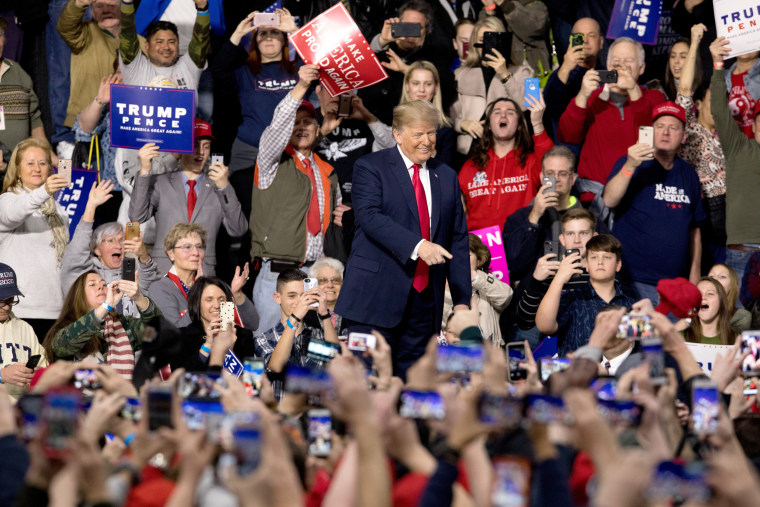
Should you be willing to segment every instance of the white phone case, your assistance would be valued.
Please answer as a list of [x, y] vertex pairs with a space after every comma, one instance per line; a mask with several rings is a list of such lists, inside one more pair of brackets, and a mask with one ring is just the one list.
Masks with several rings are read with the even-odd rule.
[[222, 323], [222, 330], [225, 331], [227, 330], [227, 324], [229, 323], [234, 325], [234, 316], [235, 302], [223, 302], [220, 306], [220, 316]]

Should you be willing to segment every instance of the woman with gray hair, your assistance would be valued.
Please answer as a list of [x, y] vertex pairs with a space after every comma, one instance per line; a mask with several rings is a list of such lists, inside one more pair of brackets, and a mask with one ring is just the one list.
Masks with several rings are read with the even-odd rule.
[[[146, 295], [151, 284], [161, 278], [157, 268], [142, 241], [142, 236], [136, 240], [126, 240], [123, 226], [117, 222], [111, 222], [100, 225], [93, 231], [96, 209], [111, 199], [114, 186], [109, 179], [92, 185], [84, 212], [76, 228], [70, 243], [63, 254], [61, 277], [62, 291], [67, 292], [77, 278], [82, 274], [89, 271], [96, 271], [109, 285], [113, 280], [122, 280], [122, 263], [125, 256], [136, 258], [136, 268], [139, 273], [138, 280], [139, 290]], [[136, 317], [140, 316], [139, 311], [132, 300], [124, 295], [121, 301], [123, 308], [121, 314]]]
[[333, 312], [338, 298], [343, 281], [344, 267], [343, 263], [337, 259], [329, 257], [325, 257], [316, 261], [309, 269], [309, 276], [314, 279], [317, 279], [319, 286], [325, 291], [328, 313], [339, 336], [341, 333], [341, 317]]

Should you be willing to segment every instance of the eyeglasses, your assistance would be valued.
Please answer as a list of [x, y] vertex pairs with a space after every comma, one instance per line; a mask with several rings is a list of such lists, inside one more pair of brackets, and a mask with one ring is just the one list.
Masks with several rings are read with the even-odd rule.
[[545, 171], [544, 174], [545, 177], [552, 177], [562, 179], [566, 179], [570, 177], [573, 173], [566, 171], [561, 171], [556, 173], [549, 171]]
[[330, 282], [334, 285], [341, 285], [342, 283], [342, 278], [336, 277], [332, 277], [334, 278], [318, 278], [318, 284], [321, 285], [326, 285]]
[[113, 238], [107, 238], [102, 240], [102, 242], [108, 245], [113, 245], [117, 244], [122, 245], [125, 241], [123, 237], [119, 238], [111, 237]]
[[11, 307], [17, 305], [20, 301], [18, 296], [14, 296], [14, 297], [1, 300], [0, 301], [0, 307], [4, 307], [8, 306]]
[[174, 249], [177, 250], [181, 250], [183, 253], [188, 254], [192, 251], [194, 250], [203, 251], [205, 247], [201, 244], [192, 245], [188, 244], [189, 245], [175, 246]]

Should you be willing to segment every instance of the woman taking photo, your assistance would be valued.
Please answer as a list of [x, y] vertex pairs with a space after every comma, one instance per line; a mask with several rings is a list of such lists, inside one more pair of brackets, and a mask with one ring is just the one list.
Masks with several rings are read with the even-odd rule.
[[[440, 79], [438, 72], [432, 63], [422, 60], [410, 64], [405, 74], [400, 104], [415, 100], [422, 100], [432, 103], [435, 107], [439, 114], [439, 127], [436, 132], [435, 154], [433, 158], [440, 162], [450, 166], [455, 146], [455, 132], [452, 128], [452, 124], [443, 111], [441, 96]], [[391, 127], [378, 120], [367, 111], [364, 116], [375, 138], [373, 145], [373, 152], [396, 146]], [[356, 107], [364, 108], [360, 99], [355, 99], [354, 103], [359, 102]]]
[[[231, 174], [241, 169], [252, 168], [257, 157], [259, 141], [264, 130], [271, 122], [276, 106], [295, 85], [298, 79], [296, 62], [290, 60], [288, 48], [287, 35], [298, 30], [288, 10], [276, 9], [281, 21], [279, 26], [254, 26], [253, 19], [258, 12], [253, 12], [240, 22], [228, 41], [222, 47], [214, 63], [213, 72], [216, 90], [229, 95], [238, 95], [242, 121], [237, 130], [237, 136], [233, 144], [229, 168]], [[253, 31], [249, 52], [239, 45], [243, 37]]]
[[[164, 240], [164, 248], [172, 264], [166, 276], [150, 285], [149, 294], [168, 321], [178, 327], [191, 325], [191, 319], [188, 313], [188, 301], [189, 293], [197, 278], [202, 276], [202, 264], [206, 243], [206, 231], [201, 225], [190, 223], [177, 223], [169, 230]], [[259, 317], [251, 301], [241, 292], [249, 276], [249, 266], [247, 262], [243, 269], [236, 267], [235, 275], [231, 283], [232, 292], [242, 320], [246, 327], [254, 329], [258, 326]]]
[[[60, 315], [44, 339], [43, 346], [50, 362], [60, 359], [71, 360], [79, 360], [89, 357], [108, 364], [127, 380], [131, 380], [135, 362], [134, 352], [140, 350], [146, 322], [162, 314], [157, 306], [140, 292], [137, 281], [120, 280], [107, 284], [99, 274], [93, 270], [79, 276], [66, 295]], [[118, 314], [114, 309], [124, 294], [136, 303], [141, 316], [137, 318]]]
[[226, 330], [222, 330], [220, 311], [222, 303], [234, 301], [229, 287], [221, 279], [214, 277], [199, 277], [189, 292], [187, 301], [190, 324], [180, 329], [182, 342], [181, 353], [170, 363], [173, 371], [181, 367], [189, 371], [203, 371], [211, 367], [221, 367], [228, 350], [232, 351], [241, 361], [245, 358], [255, 356], [252, 330], [229, 324]]
[[519, 104], [523, 104], [524, 86], [525, 79], [534, 77], [534, 70], [527, 64], [516, 66], [497, 50], [483, 57], [483, 39], [486, 32], [506, 33], [506, 29], [500, 20], [491, 15], [477, 22], [473, 29], [470, 47], [467, 57], [455, 74], [458, 96], [458, 100], [452, 113], [454, 117], [454, 128], [460, 134], [457, 139], [457, 151], [463, 155], [470, 155], [471, 145], [484, 134], [484, 125], [481, 121], [488, 104], [499, 98], [511, 98]]
[[32, 326], [37, 336], [45, 336], [60, 312], [63, 301], [61, 286], [61, 264], [64, 251], [69, 239], [68, 228], [68, 216], [65, 211], [54, 199], [55, 193], [69, 185], [62, 176], [51, 175], [51, 148], [47, 142], [34, 138], [28, 138], [18, 144], [12, 153], [0, 196], [0, 262], [13, 266], [17, 273], [19, 290], [25, 295], [14, 309], [14, 313]]

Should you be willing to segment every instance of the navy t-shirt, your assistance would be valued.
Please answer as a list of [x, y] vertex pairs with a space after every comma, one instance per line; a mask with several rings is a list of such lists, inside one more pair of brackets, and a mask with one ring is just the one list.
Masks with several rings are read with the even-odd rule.
[[[653, 285], [663, 278], [688, 277], [690, 265], [690, 231], [707, 218], [702, 206], [699, 180], [694, 167], [677, 157], [671, 170], [665, 170], [657, 160], [646, 161], [637, 169], [621, 202], [615, 209], [615, 218], [612, 233], [623, 245], [623, 266], [629, 270], [633, 280]], [[627, 157], [623, 156], [615, 164], [608, 178], [608, 182], [620, 171]]]

